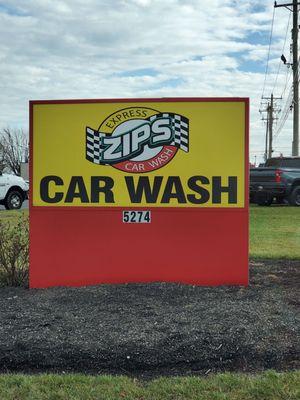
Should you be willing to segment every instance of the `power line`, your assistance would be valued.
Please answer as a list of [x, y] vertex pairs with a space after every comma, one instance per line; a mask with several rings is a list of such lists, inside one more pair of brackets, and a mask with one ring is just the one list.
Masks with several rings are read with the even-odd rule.
[[[300, 4], [297, 0], [293, 0], [291, 3], [277, 4], [277, 2], [274, 3], [274, 8], [281, 7], [286, 8], [293, 13], [293, 18], [292, 41], [292, 48], [293, 60], [292, 64], [293, 76], [293, 129], [292, 152], [293, 156], [299, 156], [299, 85], [298, 74], [299, 70], [298, 66], [299, 62], [298, 55], [298, 33], [299, 29], [298, 20], [298, 7]], [[284, 62], [284, 55], [282, 58]]]
[[266, 86], [266, 82], [268, 71], [269, 64], [270, 52], [272, 39], [273, 33], [273, 29], [275, 13], [275, 7], [273, 7], [273, 14], [272, 18], [270, 34], [269, 41], [268, 53], [267, 57], [267, 61], [266, 65], [264, 81], [262, 93], [262, 97], [264, 96], [265, 86]]
[[[289, 16], [288, 20], [285, 34], [285, 38], [284, 43], [282, 49], [282, 54], [284, 54], [285, 47], [287, 39], [288, 29], [290, 24], [290, 20], [291, 14], [289, 14]], [[272, 92], [274, 93], [276, 85], [278, 80], [278, 76], [282, 66], [282, 62], [283, 61], [279, 60], [277, 72], [275, 81]]]
[[[277, 147], [276, 151], [274, 148], [273, 152], [278, 152], [282, 150], [283, 151], [288, 150], [286, 149], [290, 150], [290, 146], [279, 146], [281, 147]], [[260, 150], [252, 150], [248, 153], [253, 154], [260, 154], [264, 155], [265, 153], [264, 151]]]
[[[286, 70], [286, 75], [285, 84], [282, 92], [281, 97], [284, 97], [287, 86], [290, 79], [292, 75], [292, 69], [288, 68]], [[291, 60], [291, 53], [290, 55], [288, 64], [290, 64]]]
[[[268, 52], [267, 57], [261, 101], [261, 106], [263, 105], [261, 112], [267, 112], [267, 118], [266, 145], [265, 156], [268, 149], [268, 157], [270, 157], [272, 153], [273, 127], [274, 117], [273, 113], [275, 110], [273, 104], [273, 94], [277, 85], [279, 74], [281, 70], [281, 63], [278, 64], [277, 70], [270, 98], [264, 96], [268, 76], [270, 57], [272, 42], [275, 13], [275, 8], [284, 7], [293, 13], [292, 44], [290, 48], [290, 54], [288, 64], [284, 54], [290, 22], [291, 16], [290, 12], [286, 28], [281, 59], [286, 66], [291, 67], [292, 73], [286, 72], [284, 88], [283, 89], [281, 99], [283, 96], [286, 100], [283, 109], [274, 137], [274, 139], [278, 137], [284, 126], [291, 110], [293, 110], [293, 131], [292, 154], [296, 157], [299, 153], [299, 64], [300, 56], [298, 59], [298, 33], [299, 29], [298, 20], [298, 8], [300, 1], [294, 0], [289, 3], [278, 4], [275, 0], [270, 32]], [[263, 104], [263, 99], [270, 99], [267, 105]], [[287, 87], [289, 87], [288, 95], [285, 97]], [[290, 84], [290, 76], [293, 75], [292, 82]]]
[[277, 127], [276, 132], [274, 136], [274, 139], [276, 139], [280, 133], [285, 123], [292, 108], [293, 98], [293, 87], [291, 86], [287, 99], [283, 108], [283, 110], [279, 121]]
[[285, 104], [284, 110], [280, 119], [278, 123], [276, 132], [274, 136], [274, 141], [278, 137], [285, 124], [286, 120], [288, 119], [289, 113], [291, 110], [292, 100], [293, 96], [293, 92], [292, 87], [289, 93], [289, 95]]
[[293, 88], [296, 80], [299, 84], [299, 73], [300, 65], [299, 67], [300, 56], [298, 59], [298, 68], [297, 79], [294, 80], [293, 81], [288, 94], [287, 99], [283, 107], [283, 111], [282, 111], [280, 119], [277, 126], [276, 132], [274, 136], [274, 139], [276, 139], [281, 131], [288, 117], [290, 111], [293, 104]]

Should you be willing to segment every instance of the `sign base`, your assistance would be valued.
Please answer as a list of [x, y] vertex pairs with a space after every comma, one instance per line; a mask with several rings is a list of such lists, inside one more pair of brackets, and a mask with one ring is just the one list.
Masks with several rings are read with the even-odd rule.
[[176, 282], [199, 285], [248, 285], [248, 211], [243, 209], [216, 209], [180, 210], [152, 209], [151, 224], [121, 224], [122, 210], [77, 209], [75, 213], [69, 209], [47, 208], [35, 208], [31, 210], [31, 234], [34, 238], [35, 247], [31, 254], [30, 288], [43, 288], [53, 286], [79, 286], [106, 283], [149, 282], [157, 281]]

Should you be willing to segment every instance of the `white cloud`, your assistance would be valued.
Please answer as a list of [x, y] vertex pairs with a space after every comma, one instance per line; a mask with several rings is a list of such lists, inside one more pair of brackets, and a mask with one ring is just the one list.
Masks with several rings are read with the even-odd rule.
[[[39, 99], [166, 96], [230, 96], [251, 97], [251, 144], [253, 150], [264, 150], [264, 126], [260, 123], [258, 110], [264, 79], [264, 68], [268, 46], [267, 42], [274, 3], [257, 0], [213, 0], [207, 1], [185, 0], [15, 0], [0, 1], [0, 103], [0, 126], [28, 126], [28, 99]], [[274, 25], [274, 42], [271, 49], [269, 70], [271, 75], [267, 79], [265, 92], [269, 95], [276, 76], [285, 33], [288, 11], [280, 10]], [[135, 76], [123, 73], [140, 69], [155, 69], [156, 75]], [[278, 138], [279, 147], [289, 147], [288, 127]], [[281, 68], [276, 89], [280, 92], [284, 87], [285, 70]], [[262, 39], [257, 45], [251, 38], [253, 34]], [[247, 66], [248, 62], [261, 67], [259, 71]]]

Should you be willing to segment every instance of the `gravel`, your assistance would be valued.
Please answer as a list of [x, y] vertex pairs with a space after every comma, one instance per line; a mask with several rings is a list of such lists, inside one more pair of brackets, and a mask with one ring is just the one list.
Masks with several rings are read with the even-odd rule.
[[0, 372], [75, 372], [125, 374], [147, 378], [163, 375], [207, 374], [218, 371], [243, 371], [252, 372], [271, 368], [279, 370], [300, 368], [300, 318], [299, 311], [300, 261], [266, 261], [252, 262], [250, 266], [250, 287], [205, 287], [164, 283], [112, 285], [104, 285], [76, 288], [66, 288], [60, 287], [41, 290], [30, 290], [22, 288], [0, 288]]

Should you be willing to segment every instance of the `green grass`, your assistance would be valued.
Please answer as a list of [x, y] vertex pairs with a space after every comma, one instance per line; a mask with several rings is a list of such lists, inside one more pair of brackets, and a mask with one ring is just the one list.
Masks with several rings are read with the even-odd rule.
[[278, 206], [264, 207], [254, 206], [250, 208], [250, 257], [255, 258], [277, 258], [300, 259], [300, 208], [294, 207], [276, 207]]
[[[275, 258], [300, 259], [300, 208], [283, 206], [283, 207], [274, 206], [268, 207], [250, 206], [250, 258]], [[28, 215], [28, 210], [22, 211], [14, 211], [0, 212], [0, 220], [6, 220], [13, 219], [22, 213]]]
[[0, 400], [104, 400], [122, 399], [127, 400], [227, 400], [280, 400], [288, 400], [299, 399], [300, 393], [300, 371], [283, 373], [277, 373], [273, 371], [269, 371], [257, 375], [235, 374], [226, 373], [202, 377], [161, 378], [146, 383], [125, 377], [99, 376], [92, 376], [75, 374], [63, 375], [44, 374], [40, 375], [0, 375]]
[[29, 210], [10, 211], [2, 211], [1, 209], [0, 216], [0, 221], [4, 221], [13, 220], [17, 218], [17, 217], [21, 215], [25, 215], [25, 216], [29, 214]]

